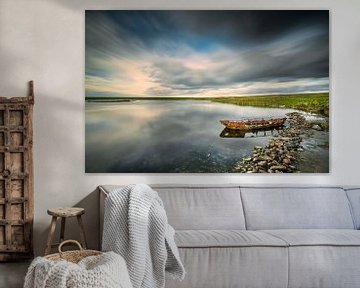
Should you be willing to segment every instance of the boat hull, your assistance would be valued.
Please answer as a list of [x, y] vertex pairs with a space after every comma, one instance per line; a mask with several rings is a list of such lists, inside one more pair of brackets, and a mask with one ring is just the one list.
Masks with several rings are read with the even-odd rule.
[[234, 130], [241, 130], [245, 131], [254, 130], [268, 129], [283, 126], [286, 120], [286, 118], [277, 118], [273, 119], [261, 119], [241, 121], [237, 120], [220, 120], [221, 124], [223, 124], [226, 128]]

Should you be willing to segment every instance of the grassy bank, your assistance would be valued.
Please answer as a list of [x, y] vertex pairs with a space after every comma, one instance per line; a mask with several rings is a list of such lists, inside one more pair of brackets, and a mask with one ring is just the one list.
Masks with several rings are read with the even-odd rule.
[[299, 94], [277, 95], [245, 96], [247, 97], [236, 97], [212, 98], [211, 101], [223, 103], [233, 104], [243, 106], [249, 106], [275, 108], [291, 108], [313, 113], [321, 114], [329, 117], [329, 93], [313, 93], [311, 94]]

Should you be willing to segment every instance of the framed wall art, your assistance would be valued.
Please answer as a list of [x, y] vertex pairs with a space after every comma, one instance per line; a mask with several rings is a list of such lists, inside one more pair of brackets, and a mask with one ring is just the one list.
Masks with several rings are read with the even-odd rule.
[[86, 35], [85, 102], [86, 124], [85, 169], [89, 173], [329, 173], [329, 10], [213, 10], [209, 11], [125, 10], [98, 11], [90, 10], [85, 15]]

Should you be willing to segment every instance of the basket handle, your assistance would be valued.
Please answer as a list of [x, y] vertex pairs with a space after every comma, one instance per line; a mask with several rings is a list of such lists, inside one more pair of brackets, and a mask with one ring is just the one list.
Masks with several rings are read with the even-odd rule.
[[83, 250], [83, 249], [81, 245], [78, 241], [74, 240], [66, 240], [62, 242], [61, 242], [58, 248], [58, 251], [60, 255], [60, 258], [63, 252], [62, 249], [63, 245], [67, 244], [68, 243], [76, 244], [78, 247], [81, 253]]

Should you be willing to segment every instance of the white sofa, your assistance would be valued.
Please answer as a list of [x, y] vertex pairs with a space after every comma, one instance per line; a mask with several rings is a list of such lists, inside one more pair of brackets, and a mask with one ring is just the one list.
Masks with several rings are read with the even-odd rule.
[[[346, 189], [339, 187], [257, 187], [231, 185], [227, 186], [151, 186], [158, 192], [164, 203], [169, 222], [176, 230], [176, 239], [187, 274], [183, 283], [167, 279], [166, 288], [225, 288], [229, 287], [288, 288], [339, 288], [344, 287], [351, 288], [360, 287], [360, 230], [360, 188]], [[100, 218], [103, 213], [103, 202], [106, 196], [113, 191], [116, 186], [100, 186], [101, 197], [100, 206]]]

